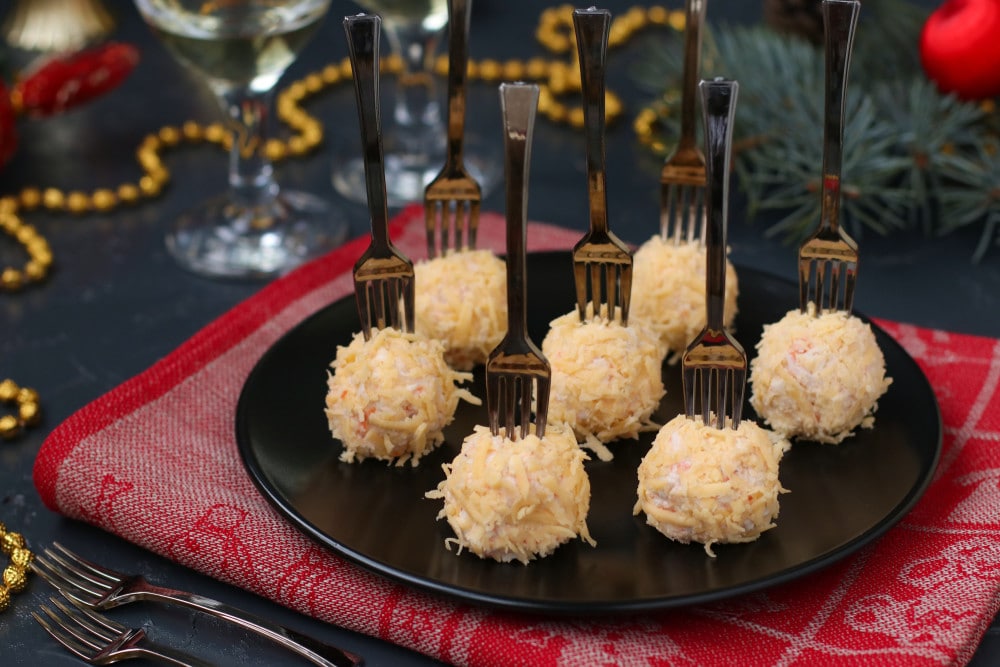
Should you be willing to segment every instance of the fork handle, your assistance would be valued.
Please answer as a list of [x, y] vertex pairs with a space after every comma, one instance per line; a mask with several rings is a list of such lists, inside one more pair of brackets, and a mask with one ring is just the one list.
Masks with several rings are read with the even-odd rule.
[[738, 82], [719, 78], [700, 83], [705, 131], [706, 157], [706, 180], [708, 188], [706, 227], [705, 231], [706, 253], [706, 296], [707, 328], [714, 332], [722, 332], [724, 327], [724, 313], [726, 266], [726, 235], [727, 231], [732, 129], [738, 93]]
[[841, 178], [847, 80], [857, 20], [860, 8], [860, 0], [823, 0], [822, 7], [824, 19], [825, 87], [821, 214], [820, 227], [836, 232], [839, 228], [839, 217], [841, 194], [840, 184]]
[[371, 230], [373, 246], [386, 253], [390, 247], [388, 233], [388, 211], [384, 165], [379, 97], [379, 54], [381, 27], [381, 18], [376, 15], [359, 14], [345, 17], [343, 23], [347, 38], [360, 125], [367, 196], [371, 219]]
[[273, 641], [311, 662], [322, 667], [356, 667], [365, 663], [361, 657], [278, 624], [262, 619], [213, 599], [191, 593], [158, 586], [145, 582], [142, 590], [137, 592], [136, 598], [175, 604], [197, 610], [227, 621]]
[[157, 645], [156, 649], [150, 649], [139, 646], [135, 646], [122, 650], [119, 655], [121, 659], [141, 658], [175, 667], [213, 667], [213, 663], [204, 661], [167, 646]]
[[680, 136], [678, 142], [678, 149], [690, 150], [696, 148], [696, 108], [695, 91], [698, 84], [701, 48], [701, 31], [706, 14], [707, 0], [685, 0], [684, 56], [682, 78], [682, 91], [680, 125]]
[[463, 165], [463, 146], [466, 105], [465, 86], [468, 63], [468, 43], [471, 21], [471, 0], [448, 0], [448, 21], [449, 29], [447, 95], [448, 99], [447, 122], [447, 142], [446, 165], [454, 169]]
[[506, 222], [508, 337], [514, 336], [522, 338], [527, 337], [526, 306], [527, 290], [526, 275], [526, 230], [528, 183], [533, 132], [540, 88], [536, 85], [517, 82], [501, 84], [499, 88], [504, 137], [506, 196]]
[[572, 13], [578, 48], [580, 67], [587, 156], [588, 192], [591, 233], [608, 234], [606, 179], [606, 156], [605, 133], [606, 120], [605, 105], [606, 54], [611, 18], [609, 10], [592, 7], [588, 9], [577, 9]]

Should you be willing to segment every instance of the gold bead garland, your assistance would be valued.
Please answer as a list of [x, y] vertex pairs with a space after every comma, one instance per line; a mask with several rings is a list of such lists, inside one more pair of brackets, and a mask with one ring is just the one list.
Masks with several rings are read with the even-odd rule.
[[666, 153], [669, 147], [660, 136], [663, 126], [662, 119], [668, 117], [681, 101], [680, 90], [668, 91], [668, 92], [657, 102], [639, 111], [633, 122], [633, 129], [640, 143], [658, 153]]
[[19, 435], [25, 427], [36, 425], [41, 420], [41, 412], [38, 393], [34, 389], [19, 387], [12, 379], [5, 379], [0, 384], [0, 403], [16, 405], [17, 413], [0, 416], [0, 439], [9, 440]]
[[27, 546], [23, 536], [19, 533], [8, 531], [2, 522], [0, 522], [0, 549], [8, 556], [9, 562], [2, 573], [2, 580], [0, 580], [0, 614], [10, 606], [13, 595], [22, 591], [27, 586], [28, 574], [33, 555]]

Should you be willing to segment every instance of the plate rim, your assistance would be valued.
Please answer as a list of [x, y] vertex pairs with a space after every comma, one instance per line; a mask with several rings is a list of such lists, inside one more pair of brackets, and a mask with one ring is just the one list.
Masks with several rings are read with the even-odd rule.
[[[929, 464], [898, 504], [887, 514], [862, 533], [834, 548], [782, 571], [723, 588], [683, 595], [627, 600], [553, 602], [484, 592], [399, 570], [338, 541], [309, 520], [269, 482], [250, 443], [246, 425], [244, 396], [253, 378], [273, 350], [313, 318], [320, 317], [324, 311], [354, 297], [348, 294], [323, 306], [288, 329], [261, 354], [240, 389], [235, 417], [236, 441], [241, 460], [255, 487], [295, 528], [323, 546], [369, 572], [452, 600], [494, 609], [555, 616], [582, 615], [614, 616], [667, 610], [714, 602], [766, 589], [808, 576], [841, 560], [883, 536], [909, 513], [930, 486], [940, 462], [943, 446], [943, 425], [939, 403], [928, 378], [916, 361], [897, 340], [870, 318], [856, 310], [851, 313], [871, 326], [875, 333], [894, 347], [917, 370], [922, 389], [931, 400], [936, 431]], [[770, 272], [737, 264], [736, 269], [741, 278], [755, 276], [795, 286], [791, 280]], [[528, 252], [529, 257], [541, 262], [547, 258], [568, 257], [568, 251]]]

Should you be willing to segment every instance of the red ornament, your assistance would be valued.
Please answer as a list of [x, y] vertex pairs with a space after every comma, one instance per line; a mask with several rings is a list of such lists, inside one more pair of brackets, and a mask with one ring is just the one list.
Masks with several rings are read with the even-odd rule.
[[16, 117], [6, 86], [2, 80], [0, 80], [0, 166], [8, 162], [15, 152], [17, 147], [17, 137], [15, 123]]
[[15, 89], [20, 101], [20, 109], [29, 115], [38, 116], [51, 115], [84, 103], [118, 86], [134, 68], [139, 59], [137, 50], [132, 45], [111, 42], [92, 49], [65, 56], [59, 56], [40, 62], [28, 72], [23, 72]]
[[17, 147], [16, 121], [19, 114], [41, 117], [53, 115], [82, 104], [117, 87], [131, 72], [139, 60], [138, 51], [131, 45], [111, 42], [86, 51], [57, 56], [40, 62], [21, 73], [11, 91], [0, 79], [0, 168], [11, 158]]
[[981, 100], [1000, 95], [1000, 0], [946, 0], [927, 19], [920, 37], [920, 54], [923, 67], [928, 77], [945, 93], [954, 93], [964, 100]]

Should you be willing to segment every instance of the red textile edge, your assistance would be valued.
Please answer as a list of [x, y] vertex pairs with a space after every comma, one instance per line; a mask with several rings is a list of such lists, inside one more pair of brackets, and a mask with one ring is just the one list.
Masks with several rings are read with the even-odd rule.
[[[56, 496], [58, 470], [77, 444], [87, 437], [164, 394], [268, 321], [276, 306], [280, 309], [340, 274], [351, 269], [370, 241], [362, 234], [317, 260], [310, 262], [268, 284], [258, 292], [237, 304], [201, 329], [172, 352], [149, 368], [79, 409], [54, 429], [41, 445], [46, 456], [37, 456], [33, 470], [33, 482], [45, 506], [54, 511], [59, 511]], [[390, 234], [399, 233], [411, 219], [423, 215], [422, 207], [414, 205], [406, 208], [390, 222]]]

